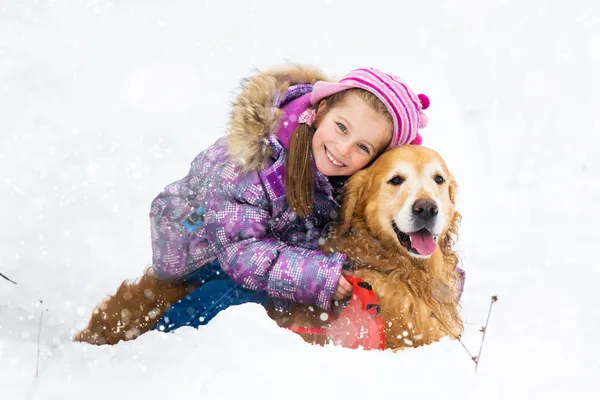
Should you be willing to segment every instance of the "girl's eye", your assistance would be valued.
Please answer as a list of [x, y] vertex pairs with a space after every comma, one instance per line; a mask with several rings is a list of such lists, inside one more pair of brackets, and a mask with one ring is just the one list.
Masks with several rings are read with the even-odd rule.
[[369, 149], [366, 145], [362, 144], [361, 145], [360, 143], [359, 148], [364, 151], [369, 155], [370, 155], [370, 153]]
[[347, 129], [345, 125], [341, 123], [337, 123], [338, 128], [344, 133], [347, 133]]

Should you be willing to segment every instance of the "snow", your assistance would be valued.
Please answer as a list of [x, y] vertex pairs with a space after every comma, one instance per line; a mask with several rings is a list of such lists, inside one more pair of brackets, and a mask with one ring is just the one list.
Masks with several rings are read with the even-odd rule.
[[[600, 272], [594, 252], [600, 220], [594, 205], [600, 193], [600, 119], [596, 116], [600, 105], [600, 4], [595, 0], [550, 3], [544, 0], [502, 1], [302, 1], [293, 4], [263, 1], [37, 1], [0, 1], [0, 222], [0, 270], [19, 285], [0, 279], [0, 391], [2, 399], [71, 399], [217, 397], [232, 396], [249, 399], [370, 398], [504, 399], [508, 398], [597, 399], [600, 392], [600, 309], [596, 295]], [[231, 101], [243, 76], [286, 60], [317, 65], [335, 77], [365, 64], [398, 74], [431, 99], [424, 144], [442, 153], [460, 184], [459, 207], [464, 216], [458, 246], [467, 277], [462, 312], [467, 323], [463, 342], [476, 354], [492, 294], [497, 295], [478, 371], [458, 342], [447, 340], [425, 347], [398, 353], [309, 346], [292, 333], [277, 328], [260, 307], [251, 304], [230, 308], [202, 329], [182, 329], [172, 334], [151, 332], [134, 341], [101, 348], [70, 341], [86, 323], [93, 306], [123, 280], [138, 277], [151, 259], [148, 213], [151, 200], [167, 184], [183, 176], [194, 156], [224, 133]], [[39, 376], [35, 378], [39, 335]]]

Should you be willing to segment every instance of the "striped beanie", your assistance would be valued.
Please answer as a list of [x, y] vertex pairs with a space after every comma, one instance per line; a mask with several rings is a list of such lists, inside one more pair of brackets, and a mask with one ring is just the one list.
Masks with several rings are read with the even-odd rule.
[[422, 144], [422, 138], [418, 130], [425, 127], [428, 121], [427, 116], [421, 111], [429, 108], [429, 98], [423, 94], [416, 95], [405, 83], [395, 76], [387, 74], [373, 68], [360, 68], [352, 71], [337, 82], [317, 81], [314, 86], [311, 97], [311, 103], [316, 104], [324, 98], [347, 89], [354, 88], [364, 89], [378, 97], [385, 105], [391, 114], [394, 125], [393, 137], [387, 149], [406, 144], [413, 144], [418, 145]]

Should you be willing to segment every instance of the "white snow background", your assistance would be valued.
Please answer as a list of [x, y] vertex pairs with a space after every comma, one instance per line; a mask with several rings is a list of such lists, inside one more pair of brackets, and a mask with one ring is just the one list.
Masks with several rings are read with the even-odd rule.
[[[227, 396], [238, 399], [376, 398], [381, 399], [600, 399], [600, 275], [597, 256], [600, 128], [600, 3], [596, 0], [547, 1], [543, 0], [347, 1], [207, 1], [0, 0], [0, 271], [19, 284], [0, 279], [0, 399], [213, 399]], [[173, 334], [151, 332], [132, 342], [102, 347], [70, 342], [74, 333], [85, 325], [94, 306], [123, 280], [138, 277], [151, 259], [148, 213], [151, 201], [167, 184], [184, 176], [193, 157], [225, 132], [229, 109], [242, 77], [286, 61], [313, 64], [336, 77], [365, 64], [398, 75], [432, 100], [424, 143], [443, 155], [460, 184], [459, 207], [464, 216], [458, 246], [467, 278], [463, 301], [466, 324], [464, 343], [476, 354], [492, 294], [497, 294], [478, 370], [458, 342], [449, 340], [400, 353], [312, 347], [293, 334], [276, 327], [259, 306], [245, 305], [226, 310], [206, 327], [182, 329]], [[43, 300], [39, 377], [35, 378], [41, 309], [38, 300]]]

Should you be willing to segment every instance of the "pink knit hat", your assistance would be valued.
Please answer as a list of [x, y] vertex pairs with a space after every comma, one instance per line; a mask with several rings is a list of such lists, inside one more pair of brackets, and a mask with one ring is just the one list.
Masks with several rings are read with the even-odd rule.
[[425, 127], [428, 121], [427, 116], [421, 111], [428, 108], [430, 103], [428, 97], [423, 94], [416, 95], [409, 87], [396, 76], [390, 75], [373, 68], [360, 68], [352, 71], [337, 82], [318, 81], [314, 85], [311, 97], [311, 103], [316, 104], [324, 98], [336, 93], [352, 88], [358, 88], [366, 90], [377, 96], [387, 107], [393, 119], [394, 127], [392, 139], [388, 149], [406, 144], [413, 144], [418, 145], [422, 144], [422, 138], [418, 130]]

